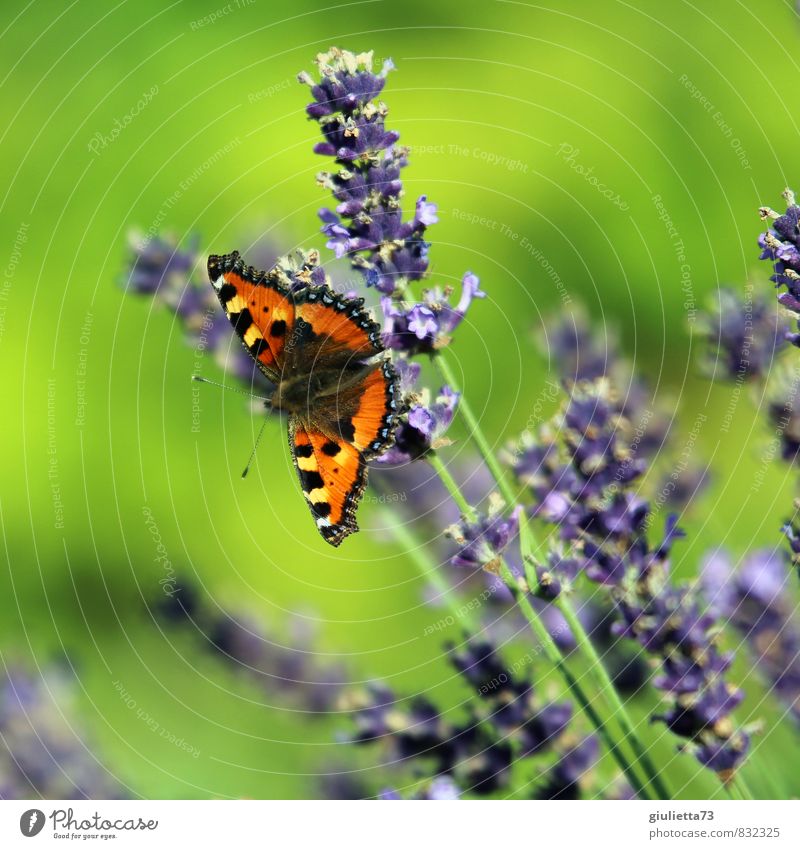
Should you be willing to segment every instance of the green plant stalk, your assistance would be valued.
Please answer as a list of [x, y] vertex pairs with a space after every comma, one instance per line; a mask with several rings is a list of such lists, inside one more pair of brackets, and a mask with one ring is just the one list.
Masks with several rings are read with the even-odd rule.
[[728, 782], [729, 787], [735, 789], [735, 792], [740, 795], [743, 800], [755, 800], [752, 792], [747, 783], [740, 774], [738, 774]]
[[761, 797], [779, 800], [791, 798], [792, 794], [783, 784], [778, 782], [764, 765], [761, 759], [760, 751], [758, 747], [754, 747], [747, 759], [746, 764], [750, 767], [751, 775], [758, 778], [758, 782], [764, 792]]
[[637, 735], [632, 721], [604, 665], [588, 635], [579, 620], [570, 600], [562, 595], [555, 603], [564, 616], [574, 635], [579, 648], [588, 656], [594, 672], [600, 680], [610, 700], [617, 719], [644, 770], [651, 778], [657, 797], [661, 799], [672, 799], [673, 795]]
[[[522, 591], [508, 565], [501, 558], [499, 575], [510, 591], [549, 661], [563, 678], [570, 692], [581, 707], [640, 798], [651, 800], [655, 798], [638, 777], [626, 754], [612, 735], [608, 725], [601, 717], [572, 672], [567, 666], [564, 657], [529, 601], [526, 593]], [[456, 505], [468, 521], [476, 521], [475, 509], [469, 504], [449, 471], [435, 452], [431, 452], [425, 457], [434, 469]]]
[[[464, 418], [470, 430], [470, 434], [477, 444], [481, 455], [497, 485], [503, 498], [510, 507], [517, 499], [481, 428], [478, 420], [460, 388], [453, 371], [440, 352], [431, 358], [442, 378], [453, 390], [459, 392], [458, 411]], [[528, 556], [532, 554], [533, 541], [526, 518], [522, 516], [520, 523], [520, 548], [526, 568], [526, 577], [532, 589], [539, 584], [533, 572], [533, 581], [527, 573]]]
[[[569, 601], [563, 598], [557, 605], [567, 620], [575, 636], [578, 647], [587, 657], [590, 672], [596, 680], [601, 690], [607, 693], [614, 709], [613, 716], [637, 757], [660, 798], [669, 800], [673, 797], [641, 741], [617, 690], [583, 626], [578, 619]], [[459, 398], [458, 410], [463, 415], [482, 457], [499, 488], [502, 495], [508, 505], [513, 505], [517, 498], [481, 429], [480, 424], [462, 392]], [[539, 585], [533, 566], [532, 546], [533, 541], [529, 526], [523, 515], [520, 524], [520, 549], [525, 567], [525, 576], [532, 591]], [[432, 358], [442, 378], [455, 392], [460, 390], [452, 370], [442, 355], [438, 354]]]

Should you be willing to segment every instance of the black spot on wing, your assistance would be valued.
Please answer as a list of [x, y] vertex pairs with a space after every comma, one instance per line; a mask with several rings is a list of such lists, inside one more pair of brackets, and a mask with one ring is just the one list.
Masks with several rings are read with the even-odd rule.
[[355, 428], [351, 417], [343, 418], [338, 421], [337, 426], [339, 432], [344, 439], [349, 442], [353, 442], [355, 435]]
[[232, 323], [237, 333], [244, 334], [253, 322], [252, 316], [249, 309], [245, 308], [240, 313], [230, 313], [229, 316]]
[[341, 446], [335, 442], [329, 441], [322, 446], [322, 452], [328, 456], [335, 457], [341, 450]]
[[324, 518], [330, 515], [331, 511], [331, 505], [326, 502], [317, 502], [313, 504], [312, 503], [311, 508], [312, 512], [318, 517]]
[[225, 304], [237, 295], [236, 287], [229, 283], [224, 283], [219, 290], [219, 297], [222, 303]]
[[313, 448], [311, 444], [304, 444], [302, 445], [295, 445], [294, 448], [295, 455], [300, 458], [308, 458], [313, 456]]
[[258, 338], [253, 344], [249, 346], [248, 350], [254, 358], [258, 358], [264, 351], [270, 350], [267, 342], [262, 338]]
[[318, 471], [307, 471], [300, 469], [300, 476], [302, 489], [307, 492], [324, 487], [324, 482]]
[[270, 335], [274, 337], [283, 337], [286, 332], [286, 322], [283, 320], [278, 320], [273, 322], [270, 328]]

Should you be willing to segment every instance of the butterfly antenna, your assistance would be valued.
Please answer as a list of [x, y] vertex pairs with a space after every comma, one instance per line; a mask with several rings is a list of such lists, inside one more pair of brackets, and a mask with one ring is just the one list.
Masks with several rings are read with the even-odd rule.
[[239, 394], [243, 394], [248, 396], [268, 403], [270, 399], [247, 391], [242, 389], [208, 379], [198, 375], [192, 375], [191, 380], [216, 386], [227, 391], [233, 391]]
[[246, 477], [256, 454], [257, 449], [261, 439], [268, 419], [265, 417], [257, 436], [252, 451], [245, 467], [242, 473], [242, 478]]

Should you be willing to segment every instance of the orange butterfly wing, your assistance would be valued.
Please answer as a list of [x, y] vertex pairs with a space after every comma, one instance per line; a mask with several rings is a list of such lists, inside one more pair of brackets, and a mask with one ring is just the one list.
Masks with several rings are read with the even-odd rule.
[[358, 530], [355, 515], [356, 507], [365, 487], [367, 474], [365, 462], [361, 453], [351, 444], [343, 440], [334, 440], [293, 416], [289, 424], [289, 442], [303, 493], [308, 503], [320, 534], [331, 545], [338, 546], [345, 537]]
[[307, 343], [303, 355], [308, 358], [309, 369], [331, 360], [365, 360], [384, 350], [381, 338], [381, 328], [363, 308], [364, 299], [349, 299], [334, 293], [327, 286], [302, 290], [295, 295], [295, 317], [307, 324], [313, 332], [313, 340]]
[[270, 381], [277, 383], [285, 366], [286, 339], [290, 338], [294, 327], [295, 313], [291, 294], [271, 275], [245, 266], [237, 251], [225, 256], [209, 256], [208, 271], [211, 282], [230, 321], [245, 347]]
[[400, 393], [397, 376], [389, 361], [384, 361], [354, 386], [344, 391], [333, 400], [331, 407], [317, 407], [315, 424], [294, 415], [290, 421], [290, 444], [303, 491], [319, 531], [325, 540], [337, 547], [345, 537], [358, 529], [355, 517], [356, 509], [367, 482], [367, 459], [380, 453], [392, 443], [400, 411]]
[[354, 409], [350, 416], [337, 419], [337, 425], [341, 434], [369, 459], [380, 454], [392, 444], [401, 408], [400, 388], [396, 373], [389, 360], [384, 360], [360, 382], [352, 388], [341, 393], [338, 402], [341, 407]]

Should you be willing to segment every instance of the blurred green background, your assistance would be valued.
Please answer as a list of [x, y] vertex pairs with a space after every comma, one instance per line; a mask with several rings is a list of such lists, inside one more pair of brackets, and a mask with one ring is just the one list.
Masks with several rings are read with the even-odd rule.
[[[708, 545], [723, 543], [739, 554], [752, 544], [773, 544], [794, 492], [791, 470], [776, 459], [757, 493], [749, 489], [769, 437], [755, 401], [743, 398], [726, 433], [719, 428], [732, 393], [698, 376], [692, 317], [720, 283], [769, 285], [757, 262], [758, 206], [779, 206], [782, 187], [795, 182], [798, 130], [789, 87], [800, 30], [791, 2], [717, 3], [571, 3], [355, 2], [329, 6], [305, 1], [83, 3], [5, 5], [2, 12], [3, 316], [0, 340], [4, 407], [0, 493], [5, 567], [0, 574], [0, 649], [5, 660], [44, 665], [66, 653], [78, 674], [81, 721], [91, 729], [99, 760], [135, 794], [150, 797], [299, 797], [318, 794], [318, 774], [354, 768], [375, 792], [385, 783], [370, 752], [338, 744], [335, 734], [350, 727], [345, 716], [311, 717], [284, 699], [279, 685], [267, 694], [180, 631], [162, 629], [148, 611], [165, 573], [142, 511], [149, 507], [172, 566], [223, 609], [251, 611], [278, 643], [290, 644], [297, 617], [314, 627], [316, 661], [346, 671], [345, 682], [383, 678], [402, 693], [427, 692], [455, 709], [466, 694], [442, 657], [442, 633], [423, 634], [437, 617], [408, 558], [380, 532], [365, 530], [334, 551], [316, 535], [297, 487], [279, 422], [269, 424], [255, 471], [245, 482], [239, 478], [258, 424], [235, 395], [203, 388], [200, 432], [192, 432], [190, 375], [196, 360], [170, 313], [122, 292], [127, 232], [157, 224], [184, 241], [198, 231], [202, 253], [323, 246], [315, 211], [329, 200], [315, 182], [317, 129], [304, 118], [307, 93], [294, 76], [331, 44], [395, 60], [383, 98], [412, 156], [406, 179], [407, 205], [422, 192], [439, 205], [440, 223], [430, 230], [433, 282], [456, 283], [467, 268], [479, 274], [489, 298], [476, 305], [450, 352], [489, 435], [498, 447], [523, 428], [551, 367], [532, 342], [549, 315], [583, 302], [597, 327], [616, 332], [635, 366], [679, 412], [677, 445], [703, 412], [697, 455], [713, 458], [712, 514], [691, 514], [684, 523], [690, 536], [676, 551], [676, 570], [690, 576]], [[116, 681], [160, 724], [201, 752], [197, 757], [159, 738], [119, 696]], [[776, 729], [765, 744], [787, 776], [796, 773], [788, 731]], [[685, 796], [711, 794], [716, 786], [684, 758]], [[115, 138], [107, 140], [146, 92], [156, 92]], [[363, 505], [363, 526], [381, 526], [377, 507]], [[666, 209], [678, 236], [658, 217]]]

